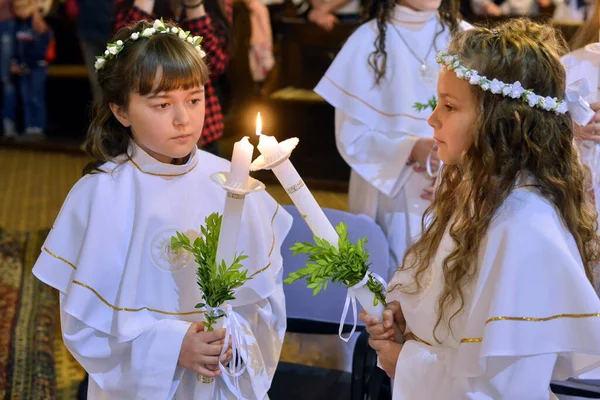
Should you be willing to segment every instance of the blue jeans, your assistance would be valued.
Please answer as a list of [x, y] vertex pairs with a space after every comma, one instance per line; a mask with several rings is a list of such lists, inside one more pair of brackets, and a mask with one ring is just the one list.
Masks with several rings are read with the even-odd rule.
[[47, 68], [44, 64], [30, 69], [30, 73], [20, 76], [19, 81], [24, 114], [24, 125], [26, 129], [31, 128], [38, 128], [44, 131], [46, 123], [46, 113], [45, 90], [47, 72]]
[[2, 115], [3, 119], [7, 119], [13, 122], [16, 120], [17, 101], [18, 101], [14, 78], [11, 74], [10, 70], [11, 62], [15, 56], [15, 20], [0, 21], [0, 76], [2, 84]]

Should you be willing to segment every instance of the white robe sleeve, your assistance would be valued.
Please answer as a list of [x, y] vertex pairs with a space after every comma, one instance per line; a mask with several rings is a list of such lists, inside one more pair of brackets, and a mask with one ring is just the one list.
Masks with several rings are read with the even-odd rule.
[[[557, 358], [557, 354], [546, 354], [522, 357], [497, 357], [488, 361], [485, 374], [471, 378], [450, 377], [449, 372], [453, 367], [455, 349], [446, 348], [434, 348], [410, 339], [405, 344], [397, 361], [394, 382], [394, 400], [399, 400], [419, 398], [433, 399], [445, 395], [454, 400], [546, 400], [551, 398], [549, 384]], [[437, 388], [430, 398], [424, 389], [424, 383], [436, 382]]]
[[184, 370], [177, 365], [183, 339], [191, 323], [185, 321], [165, 319], [158, 321], [133, 340], [122, 342], [117, 338], [94, 329], [72, 316], [61, 310], [61, 319], [64, 343], [74, 357], [86, 370], [95, 384], [99, 386], [104, 394], [113, 399], [170, 399], [177, 389]]
[[336, 134], [336, 141], [339, 152], [352, 169], [386, 196], [393, 197], [397, 194], [406, 182], [412, 171], [412, 167], [406, 165], [408, 159], [416, 142], [419, 138], [413, 135], [384, 132], [370, 128], [358, 120], [353, 118], [341, 110], [336, 108], [335, 112], [336, 118], [335, 126]]
[[551, 396], [549, 384], [557, 358], [557, 354], [543, 354], [534, 356], [520, 357], [501, 357], [489, 360], [485, 375], [467, 380], [469, 388], [464, 395], [465, 400], [496, 400], [500, 399], [523, 400], [548, 400]]

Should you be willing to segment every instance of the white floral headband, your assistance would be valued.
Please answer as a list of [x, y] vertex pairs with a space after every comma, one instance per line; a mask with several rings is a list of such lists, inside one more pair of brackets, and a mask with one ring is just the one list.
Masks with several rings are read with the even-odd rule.
[[553, 97], [546, 97], [537, 95], [531, 90], [524, 89], [519, 81], [509, 84], [503, 82], [495, 78], [491, 80], [484, 76], [480, 76], [476, 70], [465, 67], [457, 57], [443, 52], [439, 52], [436, 57], [437, 63], [446, 65], [448, 69], [454, 71], [458, 78], [469, 81], [471, 85], [479, 86], [482, 90], [501, 95], [515, 99], [520, 98], [522, 101], [527, 102], [530, 107], [535, 107], [554, 112], [557, 114], [565, 114], [568, 110], [567, 102]]
[[200, 36], [192, 36], [189, 31], [184, 31], [183, 29], [175, 27], [167, 28], [161, 18], [154, 21], [154, 22], [152, 27], [144, 29], [142, 32], [136, 32], [132, 33], [129, 39], [124, 40], [118, 40], [112, 43], [108, 43], [103, 56], [96, 56], [95, 69], [96, 71], [100, 70], [108, 60], [115, 58], [123, 49], [126, 43], [130, 41], [135, 41], [139, 39], [139, 37], [150, 37], [156, 33], [171, 34], [177, 35], [181, 39], [193, 45], [200, 55], [201, 58], [205, 58], [206, 54], [202, 49], [200, 45], [203, 38]]

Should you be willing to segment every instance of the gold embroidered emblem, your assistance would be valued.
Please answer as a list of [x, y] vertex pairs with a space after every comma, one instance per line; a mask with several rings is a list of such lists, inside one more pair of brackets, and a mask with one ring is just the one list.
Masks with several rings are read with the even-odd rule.
[[182, 249], [173, 250], [171, 247], [171, 238], [176, 235], [176, 229], [167, 229], [157, 234], [151, 242], [151, 258], [155, 266], [161, 270], [170, 272], [179, 270], [186, 266], [192, 259], [192, 255], [188, 252]]

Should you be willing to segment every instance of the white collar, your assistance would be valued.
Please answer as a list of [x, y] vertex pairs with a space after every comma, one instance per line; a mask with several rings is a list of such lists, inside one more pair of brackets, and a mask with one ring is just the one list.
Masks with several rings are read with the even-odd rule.
[[393, 12], [391, 20], [393, 24], [413, 30], [419, 30], [429, 21], [437, 16], [437, 10], [429, 11], [417, 11], [401, 5], [396, 5]]
[[196, 146], [194, 146], [186, 163], [182, 165], [167, 164], [157, 160], [146, 152], [133, 141], [131, 141], [128, 153], [131, 155], [130, 160], [133, 166], [143, 173], [156, 176], [171, 177], [175, 177], [184, 175], [193, 170], [197, 166], [199, 157], [198, 156], [199, 153]]

